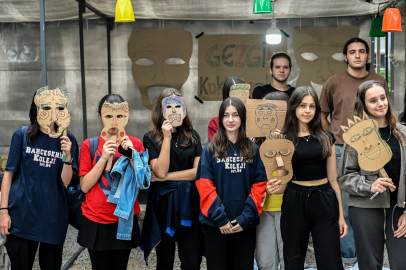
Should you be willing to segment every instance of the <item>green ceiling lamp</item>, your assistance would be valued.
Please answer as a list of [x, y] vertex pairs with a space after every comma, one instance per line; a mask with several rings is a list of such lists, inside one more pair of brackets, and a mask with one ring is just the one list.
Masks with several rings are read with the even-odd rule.
[[379, 3], [378, 7], [378, 11], [376, 15], [373, 19], [371, 23], [371, 26], [369, 36], [372, 37], [385, 37], [387, 36], [386, 32], [382, 32], [383, 19], [384, 18], [380, 16], [380, 10], [379, 12], [380, 5]]
[[384, 18], [379, 16], [379, 12], [377, 15], [372, 21], [369, 36], [372, 37], [386, 37], [387, 35], [387, 33], [386, 32], [382, 32], [383, 19]]
[[273, 11], [272, 7], [271, 0], [254, 0], [253, 10], [253, 14], [259, 14], [268, 13], [272, 13]]

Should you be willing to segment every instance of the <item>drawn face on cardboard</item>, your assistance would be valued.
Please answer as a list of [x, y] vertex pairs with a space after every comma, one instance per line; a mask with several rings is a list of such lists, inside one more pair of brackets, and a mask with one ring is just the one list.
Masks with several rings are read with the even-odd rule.
[[182, 86], [188, 78], [190, 69], [189, 66], [193, 46], [191, 33], [181, 28], [177, 27], [163, 28], [163, 29], [147, 27], [148, 28], [134, 28], [131, 34], [128, 44], [128, 54], [133, 64], [132, 70], [133, 78], [140, 90], [143, 105], [152, 111], [152, 105], [154, 100], [161, 92], [165, 88], [171, 87], [180, 90]]
[[273, 129], [275, 129], [278, 124], [278, 118], [276, 109], [276, 105], [272, 103], [267, 103], [265, 104], [261, 104], [257, 106], [255, 113], [255, 121], [256, 125], [260, 128], [261, 132], [265, 135], [270, 134]]
[[294, 54], [301, 71], [296, 84], [298, 86], [311, 85], [316, 91], [319, 97], [320, 95], [322, 86], [327, 79], [331, 76], [339, 73], [343, 71], [347, 68], [342, 51], [345, 44], [348, 40], [359, 35], [359, 30], [358, 26], [340, 26], [340, 28], [334, 27], [301, 27], [303, 28], [296, 27], [295, 30]]
[[262, 144], [260, 148], [260, 152], [261, 158], [265, 166], [266, 171], [268, 179], [272, 179], [276, 178], [282, 181], [282, 184], [285, 184], [290, 181], [293, 175], [292, 163], [291, 162], [294, 151], [294, 146], [292, 142], [283, 138], [279, 135], [272, 139], [266, 141]]
[[241, 100], [244, 104], [245, 106], [247, 103], [248, 98], [249, 100], [250, 89], [250, 85], [248, 84], [235, 84], [230, 87], [230, 97], [235, 97]]
[[379, 128], [377, 124], [374, 120], [368, 118], [368, 117], [364, 112], [364, 116], [362, 120], [358, 117], [354, 116], [354, 121], [348, 119], [349, 127], [341, 126], [344, 131], [343, 137], [344, 141], [358, 152], [358, 159], [360, 168], [367, 171], [375, 171], [384, 167], [392, 158], [392, 151], [386, 142], [380, 137]]
[[129, 109], [127, 101], [120, 103], [114, 103], [112, 104], [106, 101], [105, 101], [102, 107], [101, 112], [101, 117], [104, 127], [101, 133], [102, 138], [107, 141], [109, 139], [105, 136], [108, 134], [118, 136], [118, 140], [120, 140], [126, 136], [125, 126], [128, 124], [129, 118]]
[[171, 97], [167, 97], [162, 100], [162, 107], [163, 115], [165, 119], [170, 120], [173, 127], [177, 127], [182, 125], [183, 121], [187, 114], [186, 109], [186, 103], [184, 98], [179, 96], [169, 96]]
[[[45, 129], [46, 133], [52, 138], [57, 138], [62, 135], [63, 131], [67, 129], [70, 123], [70, 115], [68, 111], [68, 97], [69, 93], [65, 89], [61, 87], [54, 89], [50, 89], [46, 87], [38, 89], [36, 94], [34, 98], [34, 102], [37, 107], [37, 121], [40, 126]], [[54, 132], [51, 130], [55, 130]]]

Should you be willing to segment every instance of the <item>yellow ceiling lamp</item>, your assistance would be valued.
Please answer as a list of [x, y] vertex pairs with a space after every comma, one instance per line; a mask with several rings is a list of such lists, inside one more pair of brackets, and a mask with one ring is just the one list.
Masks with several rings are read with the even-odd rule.
[[116, 4], [115, 21], [116, 22], [123, 22], [123, 23], [127, 22], [131, 22], [135, 21], [133, 9], [132, 5], [131, 0], [118, 0]]

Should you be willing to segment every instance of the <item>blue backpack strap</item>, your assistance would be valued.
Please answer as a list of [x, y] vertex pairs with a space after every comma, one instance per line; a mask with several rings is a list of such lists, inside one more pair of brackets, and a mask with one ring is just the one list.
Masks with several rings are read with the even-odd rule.
[[99, 137], [97, 136], [89, 139], [90, 143], [90, 150], [92, 165], [93, 163], [93, 159], [94, 161], [95, 154], [97, 150], [99, 141]]

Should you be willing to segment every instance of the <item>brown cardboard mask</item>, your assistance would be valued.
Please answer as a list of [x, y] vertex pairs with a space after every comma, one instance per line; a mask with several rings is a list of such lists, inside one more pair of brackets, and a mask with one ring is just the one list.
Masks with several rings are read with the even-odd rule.
[[286, 116], [287, 105], [286, 101], [264, 100], [258, 100], [248, 99], [246, 107], [247, 108], [246, 137], [263, 137], [269, 134], [274, 130], [277, 129], [281, 130]]
[[296, 27], [294, 34], [294, 43], [293, 41], [295, 58], [300, 69], [300, 73], [296, 83], [296, 87], [309, 85], [313, 87], [319, 96], [321, 91], [322, 86], [329, 77], [346, 70], [346, 64], [343, 56], [342, 49], [348, 40], [359, 35], [359, 30], [358, 26], [340, 26], [339, 29], [336, 27]]
[[245, 105], [247, 105], [247, 100], [249, 99], [250, 89], [250, 85], [248, 84], [235, 84], [230, 87], [230, 97], [235, 97], [241, 100], [244, 104]]
[[267, 176], [268, 180], [276, 178], [281, 181], [281, 184], [285, 184], [289, 182], [293, 176], [292, 159], [293, 154], [295, 149], [293, 143], [290, 141], [285, 139], [285, 136], [280, 134], [272, 134], [267, 136], [267, 140], [262, 144], [260, 148], [260, 152], [261, 158], [265, 166]]
[[379, 128], [376, 122], [368, 117], [368, 115], [364, 112], [362, 119], [354, 115], [354, 121], [348, 119], [349, 127], [341, 126], [344, 132], [343, 137], [344, 141], [358, 152], [358, 162], [361, 169], [368, 171], [377, 171], [384, 167], [392, 158], [392, 151], [388, 144], [380, 137]]
[[105, 101], [102, 107], [101, 112], [101, 117], [104, 127], [101, 133], [102, 138], [107, 141], [108, 139], [106, 136], [109, 129], [112, 128], [118, 128], [118, 133], [117, 143], [121, 142], [122, 138], [126, 136], [125, 126], [127, 125], [129, 118], [129, 109], [127, 101], [120, 103], [116, 103], [112, 104], [106, 101]]
[[179, 27], [169, 27], [161, 29], [151, 27], [141, 28], [135, 27], [132, 32], [128, 42], [128, 55], [133, 64], [132, 69], [133, 78], [141, 92], [142, 102], [144, 106], [151, 110], [153, 101], [161, 92], [165, 88], [171, 87], [180, 90], [188, 78], [190, 69], [189, 64], [193, 48], [193, 42], [191, 33]]
[[[49, 137], [53, 138], [57, 138], [62, 135], [67, 129], [70, 123], [70, 115], [68, 109], [68, 96], [69, 94], [65, 88], [59, 87], [52, 90], [49, 86], [38, 89], [34, 98], [34, 102], [37, 107], [37, 120], [39, 125], [44, 128]], [[53, 125], [55, 124], [56, 133], [51, 133], [51, 125]]]
[[184, 98], [179, 96], [169, 96], [171, 97], [167, 97], [162, 100], [162, 107], [163, 115], [166, 120], [170, 120], [173, 127], [177, 127], [182, 125], [183, 121], [187, 114], [186, 107], [186, 103]]

